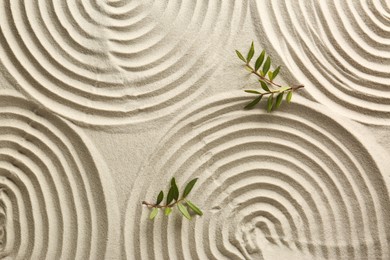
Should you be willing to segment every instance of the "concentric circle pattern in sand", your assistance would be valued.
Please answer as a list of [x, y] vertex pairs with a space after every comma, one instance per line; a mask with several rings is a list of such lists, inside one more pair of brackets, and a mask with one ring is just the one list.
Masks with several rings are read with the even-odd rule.
[[86, 137], [78, 133], [61, 119], [31, 103], [14, 92], [1, 91], [0, 96], [0, 259], [118, 259], [118, 250], [112, 245], [114, 238], [119, 236], [117, 227], [119, 220], [118, 210], [107, 169], [93, 150]]
[[76, 0], [64, 1], [60, 0], [16, 1], [4, 0], [0, 12], [1, 35], [0, 48], [0, 60], [23, 91], [49, 109], [80, 124], [99, 126], [125, 125], [154, 120], [176, 111], [202, 93], [205, 87], [204, 83], [218, 66], [218, 57], [223, 49], [227, 49], [234, 36], [240, 29], [245, 17], [247, 5], [246, 1], [150, 1], [82, 1]]
[[[323, 106], [296, 96], [290, 105], [283, 104], [280, 110], [269, 114], [260, 109], [246, 111], [241, 108], [251, 99], [246, 93], [241, 91], [209, 98], [185, 111], [159, 144], [157, 149], [140, 170], [129, 199], [125, 227], [125, 246], [126, 256], [135, 259], [388, 259], [390, 255], [388, 230], [390, 221], [389, 175], [389, 162], [384, 153], [357, 124], [328, 113]], [[200, 177], [189, 198], [203, 209], [204, 215], [189, 221], [182, 217], [177, 209], [168, 219], [160, 213], [153, 222], [148, 219], [149, 210], [141, 205], [142, 200], [154, 201], [160, 189], [167, 191], [169, 181], [175, 175], [177, 183], [182, 186], [194, 177]]]
[[315, 99], [337, 112], [362, 123], [378, 125], [389, 125], [390, 115], [390, 6], [388, 1], [370, 1], [366, 0], [356, 1], [313, 1], [309, 0], [289, 1], [252, 1], [250, 7], [254, 25], [258, 33], [257, 38], [267, 46], [272, 46], [297, 80], [305, 84], [308, 91]]

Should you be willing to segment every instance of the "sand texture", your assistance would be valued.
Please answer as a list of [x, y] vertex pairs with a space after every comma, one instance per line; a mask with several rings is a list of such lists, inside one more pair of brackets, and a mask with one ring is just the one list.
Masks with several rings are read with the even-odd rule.
[[[381, 151], [371, 145], [372, 139], [365, 137], [367, 133], [357, 125], [343, 120], [323, 111], [324, 107], [300, 98], [293, 104], [272, 114], [256, 111], [240, 111], [247, 96], [239, 91], [227, 95], [210, 97], [182, 114], [164, 137], [155, 152], [142, 169], [129, 201], [125, 236], [128, 256], [136, 255], [135, 259], [150, 259], [162, 255], [164, 259], [262, 259], [270, 254], [278, 255], [283, 251], [297, 251], [311, 259], [315, 257], [322, 259], [383, 259], [389, 256], [389, 243], [386, 231], [389, 227], [389, 217], [390, 204], [388, 190], [388, 176], [382, 176], [381, 172], [388, 171], [390, 164]], [[148, 221], [146, 212], [140, 208], [135, 212], [138, 197], [153, 197], [163, 182], [168, 184], [167, 171], [177, 177], [179, 183], [185, 183], [195, 177], [200, 178], [196, 199], [208, 213], [194, 222], [188, 222], [180, 217], [167, 219], [162, 217], [154, 222]], [[153, 240], [143, 234], [152, 234]]]
[[[390, 2], [386, 0], [285, 0], [33, 0], [1, 0], [0, 9], [0, 259], [14, 260], [98, 259], [159, 260], [224, 259], [228, 260], [343, 259], [390, 260]], [[292, 104], [283, 103], [278, 111], [266, 113], [264, 100], [253, 110], [242, 109], [254, 97], [242, 89], [260, 89], [256, 78], [248, 73], [233, 50], [238, 49], [246, 55], [252, 40], [255, 46], [255, 60], [263, 48], [272, 58], [271, 70], [283, 66], [277, 80], [281, 84], [302, 84], [306, 86], [293, 96]], [[151, 210], [141, 205], [141, 201], [154, 202], [159, 191], [167, 191], [172, 177], [176, 178], [180, 189], [193, 178], [200, 178], [189, 196], [205, 213], [187, 221], [176, 208], [168, 218], [161, 213], [152, 221], [148, 219]]]
[[55, 115], [44, 110], [12, 91], [1, 91], [0, 96], [0, 159], [1, 184], [0, 198], [2, 235], [0, 256], [9, 259], [97, 259], [103, 256], [118, 256], [118, 250], [113, 244], [114, 239], [120, 234], [117, 225], [119, 221], [118, 205], [114, 202], [116, 198], [112, 181], [104, 164], [99, 158], [98, 154], [89, 148], [90, 144], [87, 137], [78, 133], [76, 129]]

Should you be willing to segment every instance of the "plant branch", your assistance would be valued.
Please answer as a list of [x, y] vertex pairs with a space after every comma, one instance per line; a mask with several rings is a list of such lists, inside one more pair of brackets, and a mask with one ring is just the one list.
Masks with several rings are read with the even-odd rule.
[[178, 203], [186, 199], [184, 198], [182, 198], [174, 202], [167, 205], [160, 205], [152, 203], [146, 202], [147, 201], [142, 201], [142, 205], [146, 205], [149, 208], [169, 208], [167, 207], [171, 208], [173, 207]]
[[[268, 79], [264, 76], [263, 76], [256, 71], [254, 69], [249, 63], [246, 63], [247, 68], [250, 69], [250, 72], [258, 77], [263, 81], [268, 83], [269, 84], [273, 85], [279, 88], [281, 88], [283, 87], [279, 84], [275, 83], [275, 82]], [[295, 86], [292, 86], [285, 90], [286, 91], [295, 91], [299, 89], [304, 87], [304, 85], [299, 85]], [[263, 94], [263, 95], [268, 94], [279, 93], [279, 91], [277, 90], [275, 91], [271, 91]]]
[[[161, 190], [156, 199], [156, 203], [151, 203], [143, 200], [141, 204], [146, 206], [151, 209], [152, 209], [148, 218], [152, 220], [159, 214], [159, 210], [165, 209], [163, 213], [167, 216], [170, 215], [174, 206], [176, 206], [183, 216], [191, 221], [191, 216], [188, 211], [190, 208], [196, 215], [202, 216], [203, 212], [194, 204], [185, 198], [189, 195], [189, 194], [193, 188], [198, 179], [198, 178], [193, 179], [189, 182], [188, 182], [183, 191], [179, 193], [175, 178], [173, 177], [170, 183], [171, 185], [166, 197], [166, 205], [160, 205], [164, 198], [164, 192]], [[180, 200], [179, 198], [179, 194], [182, 194]], [[185, 204], [181, 203], [184, 200]]]
[[247, 63], [246, 66], [251, 70], [250, 72], [254, 74], [260, 78], [261, 80], [278, 87], [281, 88], [282, 86], [272, 81], [271, 81], [257, 72], [258, 71], [255, 71], [253, 67], [248, 64], [250, 63]]

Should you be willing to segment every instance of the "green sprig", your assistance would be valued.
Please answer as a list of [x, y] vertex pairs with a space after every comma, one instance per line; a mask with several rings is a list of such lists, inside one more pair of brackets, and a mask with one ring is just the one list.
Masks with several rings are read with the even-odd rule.
[[283, 97], [286, 96], [285, 100], [290, 104], [292, 97], [293, 93], [299, 89], [305, 87], [302, 85], [286, 86], [282, 86], [274, 82], [274, 80], [278, 75], [282, 66], [277, 66], [275, 70], [270, 70], [272, 62], [270, 57], [266, 55], [265, 49], [262, 51], [256, 60], [254, 68], [250, 65], [250, 62], [253, 57], [255, 53], [254, 43], [252, 42], [246, 58], [237, 50], [236, 51], [237, 56], [245, 63], [245, 69], [259, 78], [258, 80], [261, 88], [258, 90], [245, 90], [246, 93], [257, 95], [253, 100], [244, 107], [246, 109], [252, 109], [260, 102], [263, 97], [268, 95], [267, 104], [266, 108], [268, 112], [278, 109], [281, 105], [283, 101]]
[[163, 210], [165, 215], [167, 216], [171, 214], [173, 208], [176, 206], [181, 213], [184, 217], [190, 220], [192, 218], [190, 212], [192, 212], [197, 215], [202, 216], [203, 212], [193, 203], [187, 199], [188, 194], [189, 195], [198, 179], [196, 178], [192, 180], [185, 186], [184, 190], [181, 194], [183, 195], [179, 198], [180, 193], [178, 188], [176, 182], [175, 178], [172, 178], [170, 183], [171, 185], [168, 191], [166, 199], [166, 205], [160, 205], [164, 198], [164, 192], [161, 190], [156, 199], [156, 203], [151, 203], [144, 201], [141, 203], [152, 209], [152, 210], [148, 218], [152, 220], [157, 216], [159, 211]]

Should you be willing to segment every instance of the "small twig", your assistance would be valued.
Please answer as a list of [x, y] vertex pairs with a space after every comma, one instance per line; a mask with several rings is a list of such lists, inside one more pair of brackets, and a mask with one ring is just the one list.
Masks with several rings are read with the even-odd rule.
[[[289, 104], [292, 97], [293, 92], [299, 89], [304, 87], [303, 85], [283, 86], [273, 81], [279, 73], [281, 67], [279, 66], [273, 71], [269, 70], [271, 66], [271, 58], [266, 56], [265, 50], [263, 50], [256, 60], [254, 68], [250, 64], [250, 62], [254, 56], [255, 50], [253, 42], [245, 58], [237, 49], [236, 53], [239, 59], [244, 62], [246, 69], [252, 74], [256, 75], [259, 79], [261, 87], [265, 92], [260, 92], [257, 90], [245, 90], [245, 92], [252, 94], [259, 95], [244, 107], [246, 109], [251, 109], [255, 107], [261, 100], [264, 96], [268, 95], [267, 104], [266, 108], [268, 112], [280, 108], [278, 107], [282, 104], [284, 95], [286, 94], [285, 99]], [[265, 60], [265, 63], [262, 62]]]
[[[252, 74], [254, 74], [259, 77], [262, 81], [267, 82], [267, 83], [275, 86], [279, 88], [281, 88], [283, 87], [279, 84], [275, 83], [275, 82], [268, 79], [264, 76], [263, 76], [256, 71], [255, 72], [254, 68], [247, 63], [246, 66], [250, 69]], [[304, 87], [304, 85], [298, 85], [296, 86], [292, 86], [288, 89], [284, 90], [287, 91], [291, 91], [289, 90], [295, 91], [299, 89]], [[275, 90], [277, 91], [271, 91], [263, 94], [267, 94], [278, 93], [279, 91]]]
[[184, 200], [184, 198], [182, 198], [170, 204], [166, 205], [158, 205], [153, 203], [145, 202], [147, 201], [142, 201], [142, 205], [146, 205], [149, 208], [169, 208], [167, 207], [171, 208], [173, 207], [178, 203]]
[[251, 73], [255, 74], [257, 76], [262, 80], [268, 83], [278, 87], [281, 88], [282, 86], [272, 81], [271, 81], [265, 77], [264, 77], [258, 73], [258, 72], [254, 70], [254, 68], [247, 63], [246, 65], [251, 71]]
[[[141, 205], [144, 205], [152, 210], [148, 218], [152, 220], [158, 215], [159, 211], [164, 209], [164, 213], [166, 216], [170, 215], [174, 206], [176, 206], [183, 216], [191, 221], [191, 216], [187, 209], [191, 209], [196, 215], [202, 216], [203, 212], [193, 203], [187, 199], [187, 197], [191, 191], [196, 182], [197, 182], [198, 178], [193, 179], [187, 184], [182, 192], [179, 192], [176, 182], [175, 178], [172, 178], [171, 182], [171, 186], [167, 194], [166, 199], [166, 205], [160, 205], [164, 198], [164, 192], [161, 190], [156, 199], [156, 203], [151, 203], [146, 201], [142, 201]], [[181, 194], [181, 198], [179, 198], [179, 194]], [[185, 203], [181, 203], [183, 200]]]

